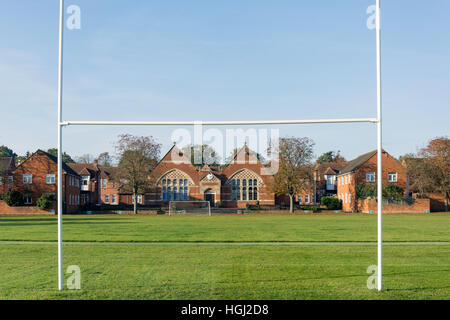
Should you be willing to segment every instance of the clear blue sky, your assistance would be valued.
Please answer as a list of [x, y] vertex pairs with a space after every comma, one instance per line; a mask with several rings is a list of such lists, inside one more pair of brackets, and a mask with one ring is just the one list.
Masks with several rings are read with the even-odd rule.
[[[192, 1], [144, 1], [66, 0], [66, 6], [74, 4], [81, 7], [82, 30], [65, 30], [64, 120], [214, 120], [305, 119], [348, 117], [376, 117], [375, 32], [366, 28], [367, 8], [375, 0], [268, 1], [264, 0]], [[450, 2], [446, 0], [421, 1], [383, 0], [383, 43], [384, 147], [395, 156], [415, 151], [434, 136], [450, 135]], [[3, 0], [0, 15], [0, 102], [2, 113], [0, 144], [8, 145], [19, 154], [56, 146], [58, 0]], [[280, 126], [281, 135], [308, 136], [316, 142], [316, 155], [329, 150], [339, 150], [349, 159], [376, 148], [376, 128], [373, 124], [354, 125]], [[153, 135], [169, 149], [172, 128], [79, 128], [64, 129], [65, 150], [73, 156], [89, 153], [95, 156], [104, 151], [112, 151], [118, 133]]]

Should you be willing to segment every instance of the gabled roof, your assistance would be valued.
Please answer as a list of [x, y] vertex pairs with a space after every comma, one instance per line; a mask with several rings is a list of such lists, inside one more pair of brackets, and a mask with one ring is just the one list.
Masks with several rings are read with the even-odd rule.
[[[186, 157], [182, 151], [174, 144], [170, 149], [159, 162], [159, 163], [164, 162], [172, 162], [176, 163], [181, 161], [181, 163], [191, 164], [190, 160]], [[176, 155], [181, 158], [178, 159], [173, 159], [172, 156], [175, 155]]]
[[10, 157], [0, 157], [0, 173], [5, 172], [7, 172], [13, 170], [15, 166], [14, 163], [14, 158]]
[[[40, 154], [45, 156], [50, 159], [50, 160], [56, 164], [57, 164], [57, 157], [50, 154], [42, 150], [38, 149], [37, 151], [26, 160], [19, 165], [19, 167], [21, 166], [32, 158], [34, 154]], [[64, 162], [62, 164], [62, 169], [67, 173], [73, 175], [78, 176], [78, 174]]]
[[341, 161], [337, 162], [324, 162], [316, 165], [315, 169], [318, 171], [319, 175], [335, 175], [340, 173], [342, 169], [346, 167], [348, 163], [345, 161]]
[[109, 179], [113, 178], [116, 174], [118, 169], [117, 167], [109, 167], [99, 166], [100, 172], [100, 177], [103, 179]]
[[252, 151], [246, 144], [244, 146], [239, 149], [235, 149], [233, 157], [226, 165], [229, 165], [233, 163], [240, 163], [240, 161], [244, 160], [244, 163], [261, 163], [259, 156], [256, 152]]
[[[375, 155], [377, 154], [377, 149], [373, 151], [369, 152], [360, 156], [353, 160], [349, 161], [346, 167], [344, 167], [340, 173], [341, 174], [349, 173], [358, 169], [359, 168], [371, 158]], [[385, 149], [384, 151], [383, 149], [383, 153], [386, 153]]]
[[82, 176], [88, 175], [92, 178], [95, 177], [96, 173], [100, 171], [100, 170], [96, 164], [94, 163], [90, 164], [74, 163], [68, 163], [69, 168], [70, 167], [76, 172], [80, 175], [84, 175]]

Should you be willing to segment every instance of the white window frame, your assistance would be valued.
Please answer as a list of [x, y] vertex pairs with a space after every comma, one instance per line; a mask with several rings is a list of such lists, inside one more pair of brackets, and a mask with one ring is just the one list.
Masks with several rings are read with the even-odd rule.
[[374, 172], [366, 172], [366, 182], [372, 183], [376, 181], [376, 173]]
[[23, 174], [23, 184], [32, 184], [33, 182], [33, 175], [31, 174]]
[[109, 194], [105, 194], [104, 199], [105, 204], [109, 204]]
[[[48, 185], [52, 185], [56, 184], [56, 175], [54, 174], [47, 174], [46, 177], [46, 184]], [[52, 177], [52, 181], [51, 179]]]
[[[388, 175], [388, 182], [393, 183], [399, 182], [398, 181], [398, 173], [396, 172], [389, 172]], [[395, 177], [395, 179], [391, 179], [391, 177]]]

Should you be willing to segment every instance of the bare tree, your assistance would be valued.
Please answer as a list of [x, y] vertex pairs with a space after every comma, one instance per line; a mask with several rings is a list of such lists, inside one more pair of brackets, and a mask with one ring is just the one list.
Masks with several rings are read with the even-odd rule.
[[81, 156], [76, 158], [76, 162], [79, 163], [85, 164], [89, 164], [93, 162], [94, 158], [91, 154], [85, 154]]
[[152, 176], [152, 172], [156, 166], [160, 155], [161, 144], [157, 143], [155, 139], [151, 136], [145, 137], [144, 136], [140, 137], [128, 134], [124, 134], [119, 136], [119, 140], [116, 145], [116, 150], [119, 162], [116, 179], [121, 183], [121, 188], [130, 190], [132, 192], [134, 200], [134, 213], [137, 214], [137, 204], [138, 194], [154, 184], [154, 179]]
[[294, 196], [303, 191], [311, 189], [312, 174], [313, 176], [311, 161], [313, 158], [313, 150], [314, 142], [308, 138], [293, 138], [281, 138], [278, 147], [279, 161], [279, 167], [278, 171], [274, 176], [274, 182], [272, 185], [272, 191], [277, 195], [288, 195], [290, 199], [290, 213], [294, 213]]
[[104, 166], [112, 166], [112, 158], [109, 154], [108, 152], [103, 152], [98, 156], [96, 160], [99, 165]]

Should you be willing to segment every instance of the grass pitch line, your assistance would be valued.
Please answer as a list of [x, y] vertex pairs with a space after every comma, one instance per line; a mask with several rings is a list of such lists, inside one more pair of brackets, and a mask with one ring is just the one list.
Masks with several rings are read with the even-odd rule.
[[[145, 246], [159, 246], [174, 245], [197, 246], [228, 246], [226, 245], [235, 246], [279, 246], [376, 246], [378, 242], [355, 242], [347, 241], [325, 242], [247, 242], [180, 242], [104, 242], [86, 241], [80, 242], [64, 241], [63, 245], [93, 245], [97, 246], [118, 245]], [[399, 242], [385, 241], [382, 245], [391, 246], [449, 246], [450, 242]], [[0, 245], [57, 245], [57, 241], [0, 241]]]

